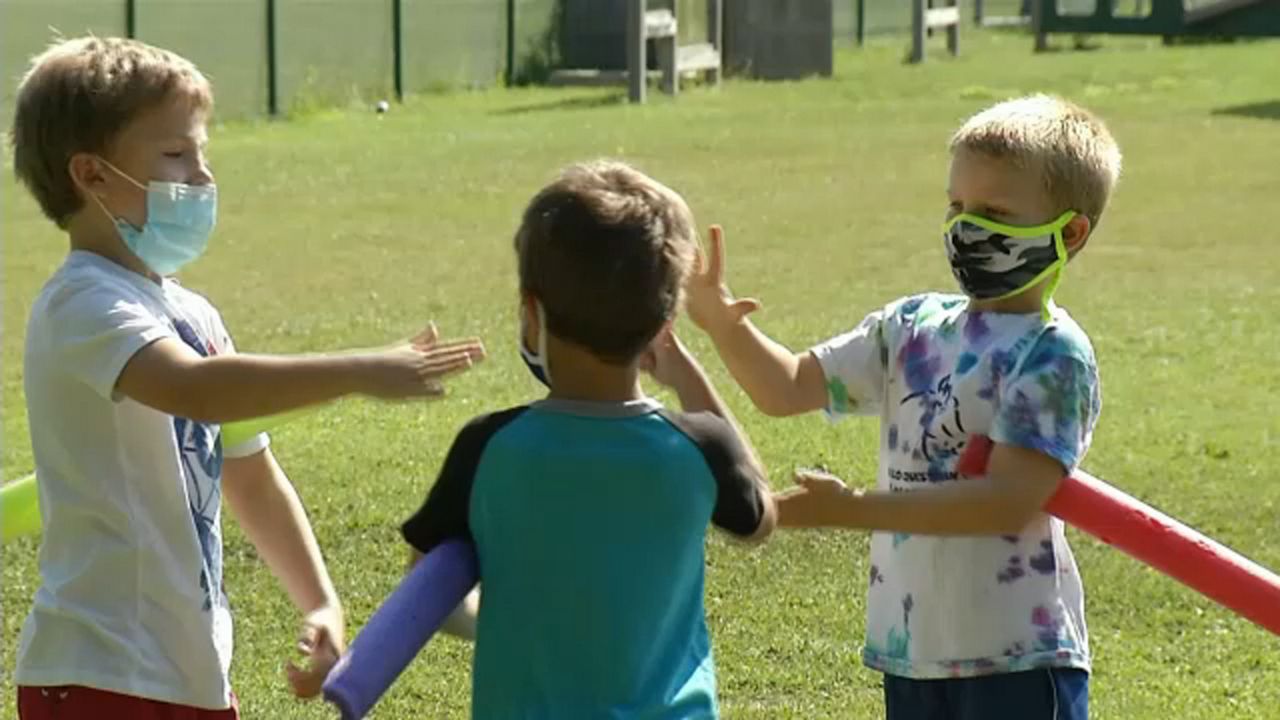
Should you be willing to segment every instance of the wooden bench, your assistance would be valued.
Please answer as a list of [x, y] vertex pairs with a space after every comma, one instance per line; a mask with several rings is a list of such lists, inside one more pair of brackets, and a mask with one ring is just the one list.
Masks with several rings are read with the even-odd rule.
[[654, 42], [661, 88], [667, 94], [678, 95], [681, 75], [693, 73], [706, 73], [708, 82], [718, 87], [722, 73], [723, 0], [708, 0], [708, 42], [679, 45], [678, 0], [674, 0], [672, 9], [648, 9], [646, 0], [627, 0], [627, 69], [614, 71], [595, 69], [561, 69], [553, 72], [549, 81], [554, 85], [605, 85], [628, 84], [630, 101], [640, 103], [645, 101], [647, 81], [653, 73], [648, 72], [647, 50], [648, 40]]
[[926, 39], [934, 29], [945, 29], [947, 33], [947, 48], [951, 55], [955, 56], [959, 54], [959, 32], [961, 20], [960, 0], [950, 0], [950, 4], [942, 7], [931, 7], [933, 0], [912, 0], [912, 31], [913, 40], [910, 61], [914, 63], [924, 62], [926, 55]]

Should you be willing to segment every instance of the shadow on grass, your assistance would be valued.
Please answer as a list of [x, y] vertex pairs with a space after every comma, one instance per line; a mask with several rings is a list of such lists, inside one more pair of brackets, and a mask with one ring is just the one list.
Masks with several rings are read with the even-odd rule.
[[493, 115], [521, 115], [533, 113], [572, 109], [585, 109], [611, 106], [624, 103], [627, 99], [626, 93], [618, 92], [603, 95], [581, 96], [547, 102], [511, 107], [493, 111]]
[[1214, 109], [1212, 115], [1226, 115], [1259, 119], [1280, 120], [1280, 99], [1274, 101], [1262, 102]]

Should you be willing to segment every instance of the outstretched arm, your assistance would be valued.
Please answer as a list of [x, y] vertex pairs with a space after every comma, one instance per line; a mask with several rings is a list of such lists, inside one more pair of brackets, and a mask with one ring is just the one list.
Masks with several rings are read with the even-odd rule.
[[1064, 468], [1054, 459], [1039, 452], [1015, 446], [998, 444], [993, 448], [987, 478], [956, 481], [943, 486], [909, 492], [863, 491], [850, 490], [835, 476], [803, 471], [796, 474], [799, 487], [778, 496], [779, 522], [783, 527], [836, 527], [936, 535], [985, 535], [1018, 534], [1039, 513], [1056, 490], [1064, 475]]
[[687, 305], [690, 319], [708, 334], [729, 371], [759, 410], [771, 416], [790, 416], [823, 408], [826, 403], [825, 377], [817, 360], [810, 352], [795, 353], [767, 336], [752, 324], [747, 316], [761, 306], [755, 299], [734, 299], [725, 280], [725, 256], [723, 232], [719, 225], [710, 228], [710, 254], [699, 254], [699, 268], [687, 283]]
[[164, 337], [145, 346], [128, 359], [116, 382], [116, 390], [138, 402], [168, 414], [209, 422], [228, 422], [275, 414], [357, 393], [389, 398], [442, 395], [442, 380], [449, 375], [469, 368], [484, 358], [483, 345], [476, 339], [440, 343], [434, 325], [413, 339], [393, 348], [370, 352], [303, 356], [274, 356], [231, 353], [204, 358], [179, 340]]

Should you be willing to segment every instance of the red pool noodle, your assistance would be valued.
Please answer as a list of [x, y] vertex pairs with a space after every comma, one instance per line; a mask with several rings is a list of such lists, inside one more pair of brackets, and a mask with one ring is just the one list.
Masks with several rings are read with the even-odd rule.
[[[1190, 587], [1275, 634], [1280, 635], [1280, 577], [1236, 552], [1083, 471], [1078, 470], [1065, 478], [1045, 507], [1045, 511]], [[961, 475], [975, 477], [984, 475], [993, 444], [986, 436], [970, 436], [956, 469]]]

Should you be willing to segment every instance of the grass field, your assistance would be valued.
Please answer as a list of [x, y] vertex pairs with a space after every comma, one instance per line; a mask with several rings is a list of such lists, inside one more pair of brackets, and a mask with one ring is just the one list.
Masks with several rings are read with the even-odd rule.
[[[321, 114], [286, 122], [218, 127], [210, 148], [222, 193], [220, 225], [209, 255], [183, 278], [218, 304], [241, 349], [263, 352], [311, 351], [389, 341], [435, 319], [447, 334], [479, 334], [487, 341], [492, 359], [453, 385], [450, 398], [431, 405], [389, 405], [355, 399], [279, 431], [273, 447], [306, 501], [355, 632], [398, 579], [405, 559], [396, 526], [426, 493], [453, 433], [476, 413], [530, 400], [538, 393], [515, 353], [516, 303], [511, 233], [527, 198], [565, 162], [602, 155], [625, 157], [687, 194], [701, 223], [726, 224], [733, 287], [766, 302], [757, 322], [797, 349], [849, 328], [868, 310], [909, 291], [952, 287], [940, 240], [947, 135], [968, 113], [1008, 95], [1046, 89], [1080, 100], [1105, 116], [1126, 152], [1126, 174], [1097, 236], [1069, 272], [1059, 298], [1091, 333], [1101, 362], [1105, 408], [1087, 468], [1274, 568], [1280, 566], [1280, 378], [1273, 359], [1280, 351], [1280, 234], [1273, 223], [1280, 189], [1280, 43], [1165, 48], [1153, 42], [1106, 39], [1098, 52], [1033, 54], [1025, 36], [969, 33], [963, 58], [905, 67], [900, 40], [840, 54], [835, 79], [771, 85], [742, 83], [631, 108], [606, 91], [521, 90], [421, 97], [381, 118], [368, 111]], [[710, 538], [707, 601], [716, 648], [723, 710], [729, 718], [874, 718], [883, 716], [878, 677], [860, 666], [867, 538], [860, 534], [795, 532], [751, 553]], [[1075, 533], [1073, 543], [1085, 577], [1094, 655], [1093, 716], [1128, 720], [1280, 717], [1280, 645], [1276, 638], [1091, 539]], [[238, 622], [234, 678], [246, 718], [328, 718], [323, 705], [298, 705], [287, 695], [281, 666], [294, 645], [296, 615], [229, 517], [225, 575]], [[3, 242], [3, 476], [12, 478], [31, 469], [21, 384], [23, 329], [30, 301], [63, 255], [66, 244], [13, 182], [7, 164], [0, 188]], [[793, 466], [823, 462], [846, 477], [867, 483], [875, 471], [876, 423], [767, 419], [750, 407], [701, 337], [685, 330], [756, 441], [777, 487], [786, 487]], [[468, 647], [446, 638], [433, 642], [377, 709], [378, 718], [465, 717], [469, 699]], [[14, 645], [37, 582], [34, 542], [4, 547], [0, 717], [11, 718]]]

